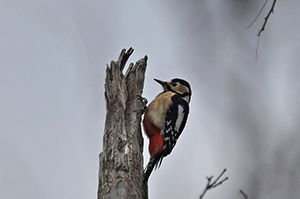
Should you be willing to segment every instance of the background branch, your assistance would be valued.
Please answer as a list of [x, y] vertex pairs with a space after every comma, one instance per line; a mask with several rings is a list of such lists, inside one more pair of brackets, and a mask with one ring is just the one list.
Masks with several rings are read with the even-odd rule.
[[273, 0], [273, 3], [270, 10], [269, 11], [266, 17], [265, 18], [264, 24], [263, 25], [258, 34], [258, 36], [259, 38], [261, 34], [265, 29], [267, 23], [271, 14], [275, 12], [274, 11], [275, 5], [277, 0]]
[[246, 29], [246, 30], [250, 28], [256, 21], [262, 12], [264, 8], [268, 1], [269, 0], [265, 0], [265, 3], [264, 4], [255, 18], [252, 22]]
[[230, 178], [226, 177], [224, 179], [220, 180], [220, 179], [227, 170], [228, 169], [224, 169], [220, 175], [212, 182], [211, 182], [213, 178], [213, 176], [209, 177], [207, 177], [207, 179], [208, 181], [206, 186], [204, 190], [200, 196], [200, 199], [204, 199], [203, 198], [207, 191], [213, 188], [215, 188], [220, 185], [224, 182]]
[[[265, 29], [267, 23], [272, 12], [273, 14], [274, 12], [275, 5], [277, 0], [273, 0], [273, 3], [266, 17], [265, 18], [264, 24], [263, 25], [258, 33], [258, 38], [256, 52], [256, 61], [258, 56], [258, 51], [259, 47], [260, 39], [261, 34]], [[262, 9], [264, 8], [266, 3], [269, 0], [266, 0], [266, 1]]]
[[245, 199], [248, 199], [248, 197], [246, 193], [241, 189], [239, 192], [240, 192]]

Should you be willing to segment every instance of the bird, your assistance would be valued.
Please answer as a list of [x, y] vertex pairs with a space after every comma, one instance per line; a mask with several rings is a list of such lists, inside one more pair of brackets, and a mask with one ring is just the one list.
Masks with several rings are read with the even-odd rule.
[[149, 147], [150, 159], [147, 165], [144, 170], [144, 181], [148, 181], [149, 178], [154, 168], [160, 167], [163, 159], [171, 153], [174, 147], [186, 124], [189, 112], [189, 105], [191, 98], [192, 93], [190, 85], [187, 81], [179, 78], [175, 78], [167, 82], [157, 79], [153, 79], [163, 87], [163, 91], [157, 95], [153, 101], [149, 105], [145, 107], [144, 112], [143, 124], [145, 133], [149, 139]]

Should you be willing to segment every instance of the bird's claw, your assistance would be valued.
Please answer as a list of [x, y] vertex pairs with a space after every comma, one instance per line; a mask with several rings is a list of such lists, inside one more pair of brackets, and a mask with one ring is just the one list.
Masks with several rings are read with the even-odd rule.
[[140, 95], [136, 95], [137, 99], [140, 100], [141, 104], [142, 103], [141, 107], [137, 110], [133, 110], [136, 112], [140, 112], [144, 113], [145, 111], [146, 109], [147, 111], [147, 106], [148, 100]]

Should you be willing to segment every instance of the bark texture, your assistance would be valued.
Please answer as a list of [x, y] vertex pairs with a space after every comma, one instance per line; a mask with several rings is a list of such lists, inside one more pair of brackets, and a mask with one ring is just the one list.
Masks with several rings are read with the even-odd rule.
[[105, 84], [105, 95], [107, 112], [103, 140], [103, 150], [100, 154], [99, 160], [100, 164], [99, 171], [99, 176], [98, 199], [109, 199], [122, 198], [126, 199], [141, 198], [147, 198], [147, 188], [143, 182], [143, 141], [140, 124], [141, 120], [141, 111], [138, 110], [142, 103], [135, 97], [142, 94], [144, 84], [144, 80], [147, 62], [147, 56], [137, 61], [136, 64], [131, 63], [124, 76], [123, 70], [128, 59], [133, 52], [132, 48], [127, 50], [123, 49], [117, 61], [111, 61], [110, 66], [107, 66]]

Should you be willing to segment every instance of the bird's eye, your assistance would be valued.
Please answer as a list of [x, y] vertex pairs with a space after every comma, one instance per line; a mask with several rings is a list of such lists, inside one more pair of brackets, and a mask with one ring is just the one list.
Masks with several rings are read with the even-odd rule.
[[173, 87], [176, 87], [177, 85], [176, 81], [175, 83], [174, 81], [172, 84]]

